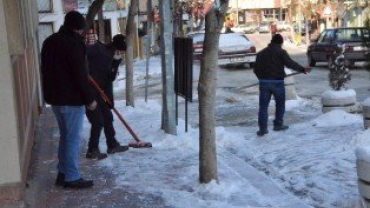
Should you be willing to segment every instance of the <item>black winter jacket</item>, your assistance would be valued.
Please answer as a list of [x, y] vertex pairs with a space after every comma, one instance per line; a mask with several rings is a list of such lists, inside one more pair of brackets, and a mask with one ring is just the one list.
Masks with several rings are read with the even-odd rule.
[[86, 47], [81, 36], [66, 27], [62, 26], [58, 32], [53, 34], [46, 39], [43, 44], [41, 54], [41, 67], [43, 90], [44, 98], [46, 102], [52, 105], [66, 106], [79, 106], [91, 104], [94, 100], [94, 97], [92, 93], [92, 89], [88, 82], [88, 74], [86, 66]]
[[281, 45], [277, 44], [270, 43], [268, 46], [257, 54], [256, 62], [254, 72], [259, 79], [282, 80], [284, 79], [286, 75], [284, 70], [284, 66], [285, 66], [296, 71], [303, 72], [305, 68], [294, 61], [290, 57], [284, 49], [282, 49]]
[[[87, 52], [88, 66], [89, 72], [91, 76], [98, 84], [108, 97], [113, 104], [113, 82], [116, 78], [117, 73], [119, 65], [121, 62], [121, 60], [114, 60], [113, 57], [114, 53], [114, 49], [110, 45], [106, 45], [100, 42], [98, 42], [92, 45], [87, 46]], [[99, 92], [95, 91], [97, 101], [102, 101], [100, 97]]]

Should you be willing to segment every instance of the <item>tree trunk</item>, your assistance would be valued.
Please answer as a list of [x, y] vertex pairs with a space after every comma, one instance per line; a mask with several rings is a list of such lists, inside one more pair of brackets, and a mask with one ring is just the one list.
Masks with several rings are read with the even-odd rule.
[[85, 29], [83, 34], [84, 36], [89, 29], [90, 29], [93, 24], [94, 19], [96, 15], [102, 7], [105, 1], [106, 0], [94, 0], [94, 1], [91, 5], [88, 10], [88, 12], [86, 16], [86, 24]]
[[133, 65], [134, 53], [135, 35], [136, 34], [135, 27], [136, 29], [134, 20], [136, 15], [138, 14], [138, 0], [131, 0], [128, 17], [127, 19], [126, 34], [126, 47], [127, 45], [126, 54], [126, 106], [130, 106], [134, 107], [134, 102], [133, 83]]
[[104, 22], [103, 9], [101, 8], [98, 13], [98, 17], [99, 33], [99, 41], [103, 43], [107, 42], [105, 40], [105, 26]]
[[175, 135], [177, 134], [176, 121], [175, 111], [176, 109], [175, 97], [174, 86], [173, 63], [173, 42], [172, 31], [173, 27], [171, 23], [172, 18], [171, 15], [170, 5], [168, 4], [168, 0], [160, 0], [159, 3], [160, 17], [161, 33], [160, 38], [162, 71], [163, 94], [162, 99], [163, 100], [162, 105], [162, 129], [167, 133]]
[[[201, 68], [198, 87], [199, 101], [199, 146], [200, 150], [199, 155], [199, 169], [200, 177], [199, 179], [201, 183], [207, 183], [213, 180], [218, 181], [217, 164], [217, 156], [215, 138], [215, 103], [217, 79], [218, 44], [219, 42], [220, 28], [221, 30], [224, 20], [224, 16], [220, 17], [221, 15], [214, 6], [205, 17], [205, 37], [203, 47], [203, 58], [201, 62]], [[220, 7], [226, 9], [228, 6], [228, 1], [223, 1], [223, 5]]]

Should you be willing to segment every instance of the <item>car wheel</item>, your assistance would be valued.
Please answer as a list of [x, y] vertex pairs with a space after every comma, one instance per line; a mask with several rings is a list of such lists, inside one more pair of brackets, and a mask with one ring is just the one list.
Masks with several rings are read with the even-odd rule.
[[256, 67], [255, 66], [255, 62], [251, 63], [249, 63], [249, 67], [252, 68]]
[[316, 65], [316, 61], [313, 59], [311, 55], [308, 55], [308, 62], [310, 67], [314, 67]]
[[344, 63], [345, 65], [345, 66], [349, 68], [353, 68], [355, 64], [355, 62], [353, 61], [347, 60], [346, 59]]
[[327, 59], [328, 64], [328, 68], [332, 68], [330, 67], [334, 64], [334, 60], [332, 56], [329, 56]]

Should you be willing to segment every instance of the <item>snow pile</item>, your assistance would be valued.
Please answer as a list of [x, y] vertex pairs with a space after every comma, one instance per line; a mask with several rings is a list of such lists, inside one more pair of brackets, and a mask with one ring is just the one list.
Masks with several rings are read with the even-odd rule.
[[357, 123], [362, 122], [362, 118], [360, 115], [356, 114], [351, 114], [339, 109], [335, 109], [324, 114], [315, 119], [312, 123], [313, 126], [321, 127], [325, 127], [344, 126], [348, 126]]

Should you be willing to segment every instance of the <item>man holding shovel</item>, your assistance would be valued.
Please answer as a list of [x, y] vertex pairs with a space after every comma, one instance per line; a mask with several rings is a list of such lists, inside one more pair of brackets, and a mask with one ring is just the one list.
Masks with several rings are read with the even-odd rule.
[[286, 75], [284, 69], [285, 66], [299, 72], [308, 73], [311, 71], [311, 67], [304, 67], [293, 61], [287, 53], [282, 47], [284, 41], [282, 36], [279, 34], [275, 34], [272, 38], [271, 43], [264, 49], [257, 54], [256, 63], [254, 70], [254, 72], [259, 80], [259, 89], [260, 93], [259, 98], [259, 106], [258, 119], [259, 131], [257, 131], [257, 136], [262, 136], [268, 133], [267, 123], [268, 121], [268, 108], [271, 97], [273, 95], [275, 99], [276, 105], [275, 119], [273, 122], [274, 126], [273, 130], [278, 131], [287, 130], [289, 127], [283, 123], [283, 119], [285, 111], [285, 92], [284, 79]]
[[91, 124], [91, 129], [86, 158], [99, 160], [107, 158], [107, 154], [99, 152], [99, 139], [103, 128], [105, 133], [107, 148], [107, 153], [110, 154], [127, 151], [130, 148], [119, 144], [115, 137], [115, 130], [113, 126], [113, 115], [110, 109], [114, 107], [113, 92], [113, 82], [116, 78], [119, 65], [122, 60], [122, 54], [126, 49], [125, 35], [118, 34], [113, 37], [112, 43], [108, 44], [104, 44], [98, 41], [94, 44], [87, 47], [87, 51], [88, 67], [91, 78], [97, 83], [107, 96], [109, 101], [104, 100], [100, 95], [99, 89], [95, 89], [95, 96], [98, 103], [98, 108], [94, 111], [87, 110], [86, 113], [88, 119]]

